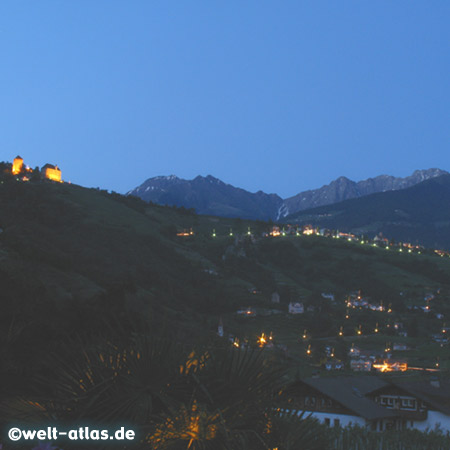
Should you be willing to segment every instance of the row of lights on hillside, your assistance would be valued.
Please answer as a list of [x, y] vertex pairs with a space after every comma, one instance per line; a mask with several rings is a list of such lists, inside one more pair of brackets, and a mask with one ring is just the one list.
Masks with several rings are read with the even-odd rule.
[[[268, 336], [267, 334], [263, 332], [257, 339], [257, 343], [260, 347], [264, 347], [268, 342], [273, 341], [273, 335], [272, 331]], [[305, 328], [302, 334], [302, 341], [306, 341], [311, 339], [311, 335], [307, 333], [309, 332]], [[363, 334], [362, 331], [362, 325], [359, 325], [357, 329], [356, 330], [356, 334], [359, 336]], [[343, 326], [340, 326], [340, 328], [338, 334], [339, 337], [343, 337], [344, 333]], [[374, 330], [375, 334], [379, 332], [379, 327], [377, 322]]]
[[[392, 350], [392, 343], [388, 342], [386, 342], [385, 345], [384, 352], [387, 353], [391, 352]], [[436, 358], [435, 368], [439, 368], [440, 365], [439, 362], [440, 359], [438, 355]], [[356, 351], [354, 343], [352, 343], [352, 345], [350, 349], [350, 353], [354, 353]]]
[[[273, 336], [272, 332], [268, 336], [264, 332], [257, 338], [257, 344], [262, 348], [270, 342], [273, 341]], [[388, 353], [392, 351], [392, 343], [386, 342], [384, 350], [385, 353]], [[306, 329], [302, 333], [302, 338], [304, 341], [310, 339], [311, 336], [308, 333]], [[305, 352], [309, 357], [312, 353], [312, 345], [308, 344]], [[360, 324], [357, 330], [357, 335], [362, 335], [362, 327]], [[343, 327], [341, 326], [338, 333], [339, 338], [343, 336]], [[355, 350], [355, 343], [352, 343], [350, 350], [352, 354]], [[233, 345], [239, 348], [239, 342], [236, 338]], [[379, 333], [378, 322], [374, 329], [375, 333]], [[334, 348], [332, 348], [329, 356], [334, 358]], [[446, 333], [446, 329], [442, 328], [442, 333]], [[436, 363], [436, 367], [439, 367], [439, 363]]]
[[[308, 356], [310, 356], [312, 353], [312, 349], [311, 344], [309, 344], [305, 351]], [[330, 357], [333, 358], [334, 358], [335, 354], [334, 348], [332, 348], [329, 354]]]
[[[257, 342], [260, 347], [264, 347], [268, 343], [273, 340], [273, 335], [272, 331], [268, 336], [264, 332], [258, 337]], [[306, 341], [311, 339], [311, 335], [307, 333], [309, 332], [305, 328], [302, 335], [302, 340]], [[363, 335], [361, 323], [356, 329], [356, 334], [359, 336]], [[338, 332], [338, 337], [344, 337], [344, 329], [341, 325]], [[373, 329], [374, 333], [379, 333], [380, 330], [378, 321]], [[448, 333], [444, 322], [442, 329], [442, 333], [444, 334]], [[307, 354], [311, 354], [311, 344], [309, 344], [307, 350]], [[390, 345], [387, 344], [385, 351], [387, 352], [391, 350]], [[236, 342], [234, 342], [234, 346], [239, 346], [238, 340], [236, 345]], [[351, 345], [354, 346], [354, 344]]]
[[[218, 236], [217, 235], [215, 228], [214, 230], [213, 228], [211, 236], [214, 237]], [[229, 236], [233, 236], [234, 235], [233, 232], [232, 228], [230, 228], [229, 235]], [[248, 226], [247, 235], [251, 235], [251, 228], [249, 227]]]
[[[439, 250], [435, 250], [435, 253], [441, 257], [450, 257], [450, 254], [447, 252]], [[398, 252], [403, 253], [405, 250], [405, 252], [407, 251], [402, 248], [398, 249]], [[412, 249], [410, 248], [408, 248], [407, 252], [410, 253], [412, 253]], [[388, 250], [392, 247], [386, 245], [385, 249]], [[377, 244], [373, 243], [372, 246], [377, 247]], [[418, 251], [417, 254], [421, 255], [421, 251]], [[361, 244], [363, 244], [366, 242], [362, 241], [361, 240]]]
[[[193, 235], [192, 228], [190, 232], [191, 233], [184, 232], [186, 233], [180, 233], [177, 235], [181, 235], [185, 236], [189, 235]], [[216, 237], [217, 235], [216, 231], [217, 230], [213, 229], [211, 235], [212, 237]], [[248, 227], [247, 235], [251, 235], [252, 234], [251, 229], [252, 228]], [[232, 230], [231, 227], [228, 236], [232, 236], [234, 235]], [[284, 228], [280, 234], [283, 236], [286, 236], [286, 231], [285, 233]], [[295, 234], [298, 236], [302, 235], [301, 234], [297, 229]], [[375, 243], [372, 244], [373, 248], [379, 246]], [[387, 245], [384, 249], [388, 250], [391, 248]], [[362, 244], [367, 243], [363, 240], [359, 242]], [[408, 249], [408, 253], [412, 253], [412, 249]], [[400, 248], [398, 251], [403, 253], [403, 249]], [[338, 238], [339, 240], [339, 236], [333, 236], [333, 238]], [[352, 241], [352, 239], [348, 237], [348, 241]], [[445, 254], [439, 254], [442, 258]], [[419, 252], [418, 250], [417, 254], [421, 254], [420, 250]], [[450, 257], [450, 253], [448, 256]]]
[[[359, 336], [363, 335], [362, 326], [361, 324], [357, 327], [356, 332], [356, 334]], [[340, 328], [338, 334], [339, 337], [343, 337], [344, 333], [343, 328], [343, 326], [340, 326]], [[374, 329], [373, 328], [374, 333], [378, 333], [379, 331], [379, 326], [378, 322], [377, 322]]]
[[[262, 348], [273, 340], [273, 336], [272, 331], [268, 336], [264, 332], [257, 338], [257, 344]], [[392, 351], [392, 343], [386, 342], [384, 350], [385, 353], [388, 353]], [[302, 338], [304, 341], [310, 339], [311, 336], [308, 333], [306, 329], [302, 333]], [[306, 353], [309, 357], [312, 353], [312, 345], [308, 344], [306, 348]], [[360, 324], [357, 330], [357, 335], [362, 335], [362, 327]], [[343, 336], [343, 327], [341, 326], [338, 333], [339, 338]], [[239, 342], [236, 338], [233, 343], [234, 346], [239, 348]], [[350, 350], [352, 354], [355, 350], [355, 343], [352, 343]], [[378, 324], [377, 322], [374, 330], [375, 334], [379, 332]], [[335, 355], [334, 348], [332, 348], [329, 356], [332, 357]], [[446, 333], [446, 329], [442, 328], [442, 333]], [[437, 363], [435, 367], [439, 367], [439, 363]]]
[[[306, 329], [303, 332], [302, 336], [302, 340], [307, 340], [311, 338]], [[361, 324], [357, 327], [356, 332], [356, 333], [359, 337], [363, 334], [362, 329], [362, 325]], [[343, 337], [344, 335], [344, 330], [343, 326], [340, 326], [338, 333], [338, 337]], [[379, 331], [379, 326], [378, 322], [377, 322], [374, 329], [374, 333], [378, 333]], [[445, 329], [441, 330], [444, 334], [445, 330]]]

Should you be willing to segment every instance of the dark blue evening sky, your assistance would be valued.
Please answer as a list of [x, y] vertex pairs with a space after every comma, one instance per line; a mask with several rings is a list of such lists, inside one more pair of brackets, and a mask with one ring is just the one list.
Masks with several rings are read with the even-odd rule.
[[196, 1], [26, 1], [4, 0], [0, 4], [0, 160], [11, 160], [19, 153], [31, 167], [53, 162], [60, 166], [65, 180], [86, 186], [98, 186], [124, 193], [152, 176], [175, 174], [184, 178], [210, 174], [236, 186], [289, 196], [306, 189], [316, 188], [342, 175], [358, 180], [384, 173], [405, 177], [416, 169], [435, 167], [450, 170], [449, 81], [450, 1], [392, 1]]

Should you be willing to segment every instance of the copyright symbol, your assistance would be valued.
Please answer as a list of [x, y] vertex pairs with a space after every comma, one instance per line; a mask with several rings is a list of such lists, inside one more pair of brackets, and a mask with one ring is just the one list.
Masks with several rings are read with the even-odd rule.
[[17, 441], [21, 439], [22, 433], [20, 429], [18, 428], [11, 428], [8, 433], [8, 436], [11, 441]]

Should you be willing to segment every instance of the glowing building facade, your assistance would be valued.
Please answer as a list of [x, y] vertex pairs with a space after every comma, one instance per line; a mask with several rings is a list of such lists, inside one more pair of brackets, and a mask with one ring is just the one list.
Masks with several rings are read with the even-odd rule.
[[44, 178], [54, 181], [58, 182], [62, 182], [61, 175], [61, 170], [56, 165], [46, 164], [46, 165], [42, 167], [41, 172]]
[[23, 160], [20, 156], [16, 156], [16, 157], [13, 162], [12, 169], [12, 174], [15, 175], [20, 174], [23, 168]]

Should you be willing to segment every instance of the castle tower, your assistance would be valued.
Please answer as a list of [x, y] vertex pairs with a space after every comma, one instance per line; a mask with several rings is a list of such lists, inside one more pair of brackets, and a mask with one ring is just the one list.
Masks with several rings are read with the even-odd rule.
[[23, 167], [23, 158], [19, 157], [21, 156], [16, 156], [16, 157], [13, 162], [12, 169], [12, 174], [15, 175], [19, 174], [22, 171]]

